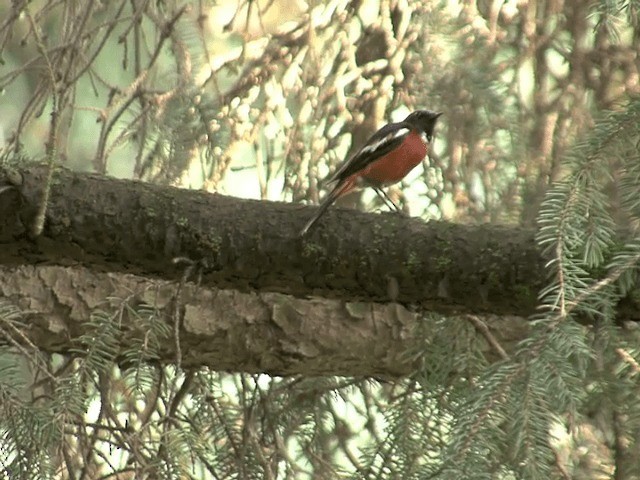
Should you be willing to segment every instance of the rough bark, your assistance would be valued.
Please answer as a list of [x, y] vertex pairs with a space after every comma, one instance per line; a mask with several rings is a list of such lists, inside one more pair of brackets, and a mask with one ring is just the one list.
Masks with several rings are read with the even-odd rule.
[[[527, 333], [526, 316], [534, 310], [536, 293], [544, 280], [543, 262], [533, 240], [533, 232], [496, 225], [473, 227], [406, 218], [391, 214], [376, 215], [334, 208], [307, 239], [298, 238], [298, 230], [315, 208], [280, 203], [251, 201], [64, 170], [54, 173], [43, 233], [37, 236], [30, 234], [45, 182], [46, 168], [35, 166], [4, 174], [0, 183], [0, 314], [0, 337], [20, 348], [65, 353], [78, 348], [78, 338], [89, 331], [91, 312], [119, 310], [120, 349], [125, 350], [133, 338], [143, 338], [147, 333], [132, 313], [142, 304], [152, 306], [171, 329], [160, 346], [159, 362], [177, 362], [186, 367], [208, 366], [213, 369], [278, 374], [310, 374], [395, 377], [414, 371], [417, 358], [406, 352], [428, 352], [438, 340], [451, 347], [467, 338], [434, 339], [436, 325], [425, 312], [449, 316], [449, 321], [461, 321], [479, 332], [472, 337], [484, 343], [488, 359], [506, 356]], [[632, 295], [617, 307], [623, 319], [638, 319], [638, 309]], [[20, 312], [21, 324], [10, 324], [6, 311]], [[174, 262], [180, 256], [191, 260]]]
[[[414, 372], [420, 355], [408, 355], [411, 351], [428, 353], [430, 348], [454, 352], [458, 349], [467, 352], [472, 341], [490, 359], [497, 359], [501, 348], [510, 353], [518, 341], [526, 337], [528, 322], [522, 318], [494, 317], [483, 320], [488, 329], [476, 335], [479, 318], [453, 317], [449, 321], [462, 323], [455, 338], [437, 336], [436, 320], [410, 311], [398, 304], [346, 303], [338, 300], [300, 299], [276, 293], [247, 293], [203, 287], [188, 282], [179, 289], [176, 283], [120, 274], [95, 272], [82, 267], [22, 266], [0, 270], [0, 313], [10, 307], [21, 313], [15, 330], [5, 321], [0, 322], [0, 335], [6, 341], [9, 336], [24, 349], [63, 353], [83, 348], [78, 342], [81, 335], [91, 334], [90, 314], [97, 311], [108, 312], [120, 333], [117, 344], [121, 354], [132, 345], [132, 339], [147, 338], [142, 322], [134, 313], [143, 305], [155, 312], [155, 316], [169, 325], [168, 334], [160, 343], [159, 362], [178, 363], [187, 368], [206, 366], [212, 369], [251, 373], [364, 376], [394, 378]], [[179, 326], [179, 350], [174, 335], [176, 318]]]
[[191, 279], [198, 279], [203, 287], [263, 292], [280, 292], [298, 297], [319, 296], [349, 301], [394, 302], [444, 314], [468, 313], [527, 316], [535, 310], [537, 293], [545, 281], [544, 262], [535, 244], [533, 231], [498, 225], [468, 226], [403, 217], [393, 213], [376, 214], [336, 208], [330, 210], [309, 237], [299, 238], [298, 231], [316, 208], [283, 203], [247, 200], [60, 169], [54, 173], [43, 232], [35, 238], [29, 234], [46, 182], [47, 167], [31, 166], [2, 174], [0, 184], [16, 186], [0, 192], [0, 265], [7, 267], [23, 265], [81, 265], [91, 270], [131, 274], [174, 281], [183, 277], [186, 263], [176, 263], [175, 258], [185, 258], [196, 263]]

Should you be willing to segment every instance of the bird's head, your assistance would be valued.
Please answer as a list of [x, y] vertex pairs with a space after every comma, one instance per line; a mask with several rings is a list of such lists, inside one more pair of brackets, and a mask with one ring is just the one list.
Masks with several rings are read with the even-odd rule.
[[413, 128], [426, 133], [427, 137], [431, 139], [437, 119], [442, 115], [442, 112], [436, 112], [428, 110], [417, 110], [407, 116], [403, 123], [409, 124]]

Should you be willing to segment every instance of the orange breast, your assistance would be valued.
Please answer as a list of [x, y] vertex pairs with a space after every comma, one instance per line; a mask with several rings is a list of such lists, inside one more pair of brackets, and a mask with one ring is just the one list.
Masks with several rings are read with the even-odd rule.
[[424, 159], [427, 153], [427, 145], [421, 136], [416, 131], [411, 131], [404, 141], [402, 145], [386, 155], [373, 162], [363, 170], [362, 175], [367, 182], [378, 186], [384, 186], [396, 183], [403, 178]]

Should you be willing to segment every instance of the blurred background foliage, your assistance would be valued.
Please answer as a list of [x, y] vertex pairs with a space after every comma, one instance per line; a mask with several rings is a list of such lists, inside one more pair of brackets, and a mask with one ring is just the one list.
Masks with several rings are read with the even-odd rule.
[[[42, 157], [51, 128], [51, 113], [56, 111], [55, 147], [61, 162], [73, 168], [264, 199], [317, 202], [321, 195], [319, 181], [381, 125], [419, 107], [444, 111], [432, 157], [404, 182], [412, 188], [393, 187], [391, 194], [415, 215], [467, 222], [487, 221], [520, 222], [532, 225], [547, 185], [563, 176], [560, 160], [579, 135], [593, 127], [593, 116], [602, 110], [620, 108], [639, 90], [637, 12], [633, 2], [511, 1], [418, 2], [398, 1], [243, 1], [179, 3], [123, 0], [118, 2], [17, 2], [1, 4], [0, 126], [4, 136], [3, 151]], [[361, 205], [376, 198], [367, 194], [349, 202]]]
[[[253, 198], [315, 203], [322, 197], [321, 180], [381, 125], [422, 107], [444, 112], [430, 157], [389, 194], [413, 215], [468, 223], [497, 222], [534, 226], [540, 213], [540, 243], [560, 250], [556, 279], [542, 298], [550, 311], [541, 330], [523, 345], [517, 361], [489, 367], [469, 324], [442, 319], [427, 352], [411, 352], [424, 366], [413, 378], [392, 384], [350, 379], [277, 378], [151, 367], [155, 342], [169, 341], [153, 307], [122, 303], [113, 311], [97, 311], [90, 320], [95, 335], [82, 339], [79, 358], [38, 358], [32, 365], [39, 389], [26, 394], [24, 359], [3, 354], [1, 457], [6, 476], [21, 478], [428, 478], [638, 478], [640, 423], [637, 344], [622, 331], [603, 328], [598, 335], [565, 320], [573, 314], [569, 304], [624, 278], [627, 291], [635, 280], [638, 246], [632, 242], [615, 257], [613, 229], [632, 231], [638, 212], [638, 110], [640, 33], [638, 1], [526, 0], [308, 0], [166, 1], [17, 0], [0, 3], [0, 160], [49, 157], [66, 167]], [[113, 324], [125, 311], [148, 327], [150, 342], [127, 351], [130, 369], [114, 367]], [[588, 310], [611, 322], [617, 293], [609, 292]], [[606, 284], [580, 291], [591, 279], [582, 266], [615, 272]], [[344, 202], [362, 208], [380, 208], [371, 192], [358, 192]], [[18, 322], [21, 314], [1, 305], [3, 322]], [[579, 237], [596, 224], [586, 246]]]

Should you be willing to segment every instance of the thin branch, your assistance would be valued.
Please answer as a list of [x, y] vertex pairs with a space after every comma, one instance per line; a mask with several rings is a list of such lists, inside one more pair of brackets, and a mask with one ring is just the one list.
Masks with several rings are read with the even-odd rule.
[[465, 318], [471, 322], [476, 330], [483, 335], [489, 344], [503, 360], [508, 360], [509, 356], [501, 345], [492, 333], [486, 323], [481, 320], [478, 316], [474, 315], [466, 315]]

